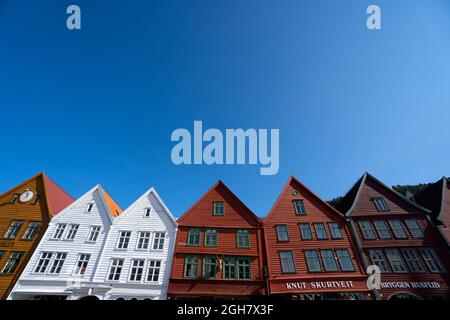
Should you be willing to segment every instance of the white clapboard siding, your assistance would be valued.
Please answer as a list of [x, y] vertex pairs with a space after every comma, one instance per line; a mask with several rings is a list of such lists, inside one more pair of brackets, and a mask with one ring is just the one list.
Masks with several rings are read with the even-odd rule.
[[[109, 299], [115, 299], [120, 298], [129, 299], [133, 298], [140, 299], [166, 299], [168, 285], [176, 234], [176, 221], [155, 190], [153, 188], [148, 191], [118, 217], [115, 218], [103, 250], [101, 258], [94, 277], [94, 282], [98, 283], [103, 282], [107, 285], [113, 287], [109, 293]], [[132, 259], [140, 259], [145, 260], [144, 277], [143, 281], [138, 283], [129, 281]], [[149, 260], [161, 260], [161, 269], [158, 283], [146, 282], [148, 264]], [[109, 281], [107, 278], [109, 272], [111, 261], [115, 258], [124, 259], [124, 264], [119, 281]], [[151, 232], [150, 246], [148, 250], [143, 251], [136, 248], [138, 236], [139, 232]], [[120, 231], [131, 231], [131, 236], [129, 245], [126, 250], [116, 249]], [[163, 250], [153, 250], [152, 246], [155, 232], [165, 232], [166, 235]], [[151, 212], [149, 217], [144, 216], [145, 208], [150, 208]]]

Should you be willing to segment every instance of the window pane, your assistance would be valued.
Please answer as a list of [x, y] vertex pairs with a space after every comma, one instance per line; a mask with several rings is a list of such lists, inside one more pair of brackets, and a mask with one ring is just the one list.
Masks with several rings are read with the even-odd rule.
[[331, 235], [333, 239], [342, 239], [343, 237], [341, 230], [338, 223], [330, 223], [328, 224], [330, 231]]
[[355, 271], [355, 269], [351, 258], [348, 250], [346, 249], [338, 249], [337, 248], [336, 253], [342, 271]]
[[278, 241], [282, 242], [286, 242], [289, 241], [288, 233], [286, 225], [277, 225], [276, 228]]
[[213, 214], [216, 215], [224, 215], [224, 202], [214, 202], [213, 205]]
[[388, 227], [385, 221], [379, 220], [378, 221], [374, 221], [374, 224], [378, 234], [381, 239], [391, 239], [391, 235], [388, 229]]
[[200, 244], [200, 230], [198, 229], [190, 229], [188, 232], [188, 245], [193, 246], [199, 246]]
[[385, 273], [390, 272], [390, 269], [385, 259], [382, 251], [380, 250], [370, 250], [369, 253], [371, 259], [373, 264], [377, 265], [380, 269], [381, 272]]
[[248, 230], [238, 230], [237, 233], [237, 247], [240, 248], [249, 248], [250, 245], [249, 236]]
[[400, 221], [401, 220], [389, 220], [389, 223], [396, 238], [400, 239], [404, 239], [408, 237], [407, 236], [402, 224]]
[[217, 268], [217, 261], [216, 257], [208, 256], [207, 256], [203, 258], [203, 277], [206, 279], [216, 278]]
[[359, 223], [362, 234], [364, 239], [369, 240], [375, 239], [375, 234], [369, 221], [360, 221]]
[[378, 198], [373, 198], [373, 201], [375, 205], [377, 210], [382, 212], [385, 211], [389, 211], [389, 208], [384, 198], [380, 197]]
[[302, 240], [311, 240], [312, 238], [312, 233], [310, 227], [311, 226], [307, 223], [304, 223], [300, 224], [300, 229]]
[[194, 256], [187, 256], [185, 260], [185, 277], [188, 278], [197, 278], [198, 274], [198, 257]]
[[405, 222], [413, 238], [423, 238], [423, 233], [419, 225], [417, 220], [413, 219], [407, 219], [409, 220], [405, 220]]
[[385, 251], [393, 272], [396, 273], [403, 273], [407, 272], [406, 267], [404, 264], [399, 251], [398, 249], [389, 249]]
[[318, 256], [317, 252], [314, 250], [306, 250], [305, 253], [305, 257], [307, 261], [307, 264], [309, 272], [321, 272], [322, 270]]
[[217, 230], [213, 229], [207, 229], [205, 233], [205, 246], [212, 247], [216, 247], [217, 245]]
[[303, 215], [307, 214], [305, 207], [304, 202], [303, 200], [294, 200], [293, 204], [294, 204], [295, 213], [298, 215]]
[[317, 223], [319, 224], [314, 224], [314, 228], [316, 233], [317, 239], [322, 240], [328, 239], [327, 238], [327, 233], [326, 235], [325, 225], [322, 223]]
[[423, 259], [431, 272], [436, 273], [445, 272], [445, 270], [440, 260], [435, 252], [432, 248], [421, 248], [420, 251], [421, 254]]
[[320, 250], [321, 255], [325, 271], [338, 271], [338, 269], [333, 252], [331, 251], [333, 250]]
[[280, 253], [279, 251], [280, 260], [282, 268], [282, 272], [285, 273], [295, 273], [295, 265], [294, 263], [292, 251], [281, 251]]
[[420, 258], [415, 249], [407, 248], [409, 249], [402, 249], [402, 252], [405, 259], [412, 273], [418, 273], [425, 272], [425, 269]]

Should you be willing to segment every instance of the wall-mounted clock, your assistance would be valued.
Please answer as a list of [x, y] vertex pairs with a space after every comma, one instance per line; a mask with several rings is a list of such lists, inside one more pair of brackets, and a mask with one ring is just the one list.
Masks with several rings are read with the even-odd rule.
[[20, 195], [19, 201], [22, 203], [26, 203], [32, 200], [35, 194], [35, 192], [31, 190], [27, 189], [25, 192]]

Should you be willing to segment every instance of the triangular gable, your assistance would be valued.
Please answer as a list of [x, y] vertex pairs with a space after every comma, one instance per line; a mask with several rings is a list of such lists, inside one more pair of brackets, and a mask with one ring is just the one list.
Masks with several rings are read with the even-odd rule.
[[42, 173], [42, 177], [44, 182], [46, 197], [48, 202], [49, 212], [51, 216], [54, 216], [60, 212], [76, 200], [73, 198], [60, 187], [53, 181], [44, 173]]

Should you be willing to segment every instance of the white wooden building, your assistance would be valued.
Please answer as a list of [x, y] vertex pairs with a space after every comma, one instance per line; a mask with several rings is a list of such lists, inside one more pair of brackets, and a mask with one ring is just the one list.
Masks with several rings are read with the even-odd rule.
[[114, 218], [120, 215], [122, 210], [99, 184], [57, 215], [52, 219], [44, 236], [39, 244], [25, 269], [17, 282], [8, 299], [20, 300], [37, 299], [63, 299], [73, 300], [95, 297], [102, 300], [111, 287], [93, 283], [93, 281], [100, 256]]

